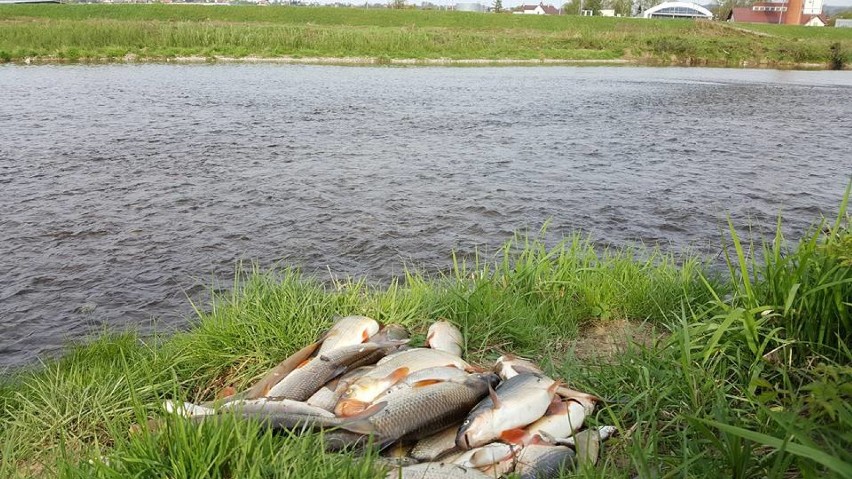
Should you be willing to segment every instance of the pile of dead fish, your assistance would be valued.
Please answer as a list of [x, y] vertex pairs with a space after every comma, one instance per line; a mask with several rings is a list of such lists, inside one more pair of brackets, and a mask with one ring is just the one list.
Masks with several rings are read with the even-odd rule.
[[516, 472], [521, 478], [557, 477], [562, 470], [597, 461], [601, 442], [615, 430], [611, 426], [582, 430], [585, 418], [593, 412], [598, 398], [565, 387], [561, 382], [548, 377], [530, 361], [503, 355], [489, 371], [462, 360], [463, 337], [459, 330], [444, 320], [430, 326], [424, 348], [410, 348], [408, 331], [397, 325], [380, 326], [375, 320], [360, 315], [340, 318], [322, 338], [286, 359], [248, 390], [205, 405], [166, 403], [166, 409], [198, 421], [216, 421], [224, 412], [252, 419], [271, 429], [321, 432], [328, 450], [357, 450], [369, 443], [378, 446], [393, 468], [387, 478], [494, 478]]

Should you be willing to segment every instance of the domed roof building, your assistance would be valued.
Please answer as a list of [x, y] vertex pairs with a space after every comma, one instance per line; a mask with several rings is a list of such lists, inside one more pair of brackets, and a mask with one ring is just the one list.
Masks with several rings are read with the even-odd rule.
[[708, 9], [695, 3], [678, 1], [671, 1], [662, 3], [646, 10], [641, 14], [645, 18], [696, 18], [713, 19], [713, 14]]

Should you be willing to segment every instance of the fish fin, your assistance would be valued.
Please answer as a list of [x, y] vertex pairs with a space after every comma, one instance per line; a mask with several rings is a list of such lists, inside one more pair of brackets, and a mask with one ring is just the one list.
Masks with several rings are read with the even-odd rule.
[[559, 389], [562, 385], [562, 380], [558, 379], [547, 389], [548, 394], [552, 396], [556, 394], [557, 389]]
[[565, 399], [572, 399], [580, 401], [588, 401], [594, 403], [600, 402], [602, 400], [600, 398], [591, 394], [586, 393], [574, 390], [564, 386], [565, 385], [561, 385], [556, 389], [556, 393]]
[[[463, 368], [465, 372], [474, 373], [484, 373], [490, 371], [486, 369], [481, 367], [480, 367], [468, 364], [467, 366]], [[451, 365], [451, 366], [456, 367], [455, 365]]]
[[515, 428], [502, 431], [500, 435], [500, 439], [504, 442], [512, 444], [522, 444], [527, 434], [525, 430], [521, 428]]
[[423, 387], [443, 382], [443, 381], [435, 379], [427, 379], [425, 380], [417, 381], [411, 385], [412, 388], [416, 388]]
[[354, 399], [344, 399], [339, 402], [335, 408], [335, 413], [340, 417], [355, 417], [368, 409], [370, 403]]
[[393, 371], [383, 379], [391, 382], [391, 385], [395, 384], [407, 377], [409, 373], [410, 369], [407, 367], [400, 367]]
[[271, 390], [273, 386], [274, 385], [268, 384], [262, 389], [262, 391], [260, 395], [262, 397], [266, 397]]
[[502, 402], [499, 398], [495, 391], [491, 386], [489, 383], [489, 396], [492, 401], [494, 405], [494, 409], [500, 409], [502, 406]]
[[236, 390], [233, 386], [227, 386], [220, 391], [217, 398], [221, 399], [229, 397], [235, 395], [237, 391]]
[[353, 432], [361, 434], [375, 434], [376, 432], [375, 425], [369, 421], [371, 417], [382, 410], [387, 406], [387, 402], [385, 401], [373, 405], [354, 416], [348, 421], [340, 425], [340, 428]]
[[431, 347], [430, 344], [431, 339], [434, 337], [434, 332], [432, 332], [428, 334], [425, 341], [424, 340], [424, 345], [428, 347]]
[[363, 330], [362, 331], [362, 336], [361, 334], [362, 339], [361, 342], [363, 343], [367, 341], [370, 337], [370, 336], [367, 330], [365, 329]]

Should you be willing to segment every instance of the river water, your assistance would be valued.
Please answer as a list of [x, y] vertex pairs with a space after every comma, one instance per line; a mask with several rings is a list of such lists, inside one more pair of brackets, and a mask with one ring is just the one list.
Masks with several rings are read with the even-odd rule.
[[679, 252], [688, 247], [709, 256], [718, 253], [725, 214], [762, 232], [772, 228], [780, 212], [792, 233], [835, 211], [852, 169], [852, 73], [706, 69], [589, 67], [411, 68], [253, 65], [113, 66], [0, 66], [0, 366], [18, 366], [60, 350], [64, 343], [105, 329], [181, 327], [192, 314], [188, 298], [203, 298], [205, 290], [218, 279], [230, 280], [239, 260], [299, 266], [307, 273], [363, 276], [383, 282], [412, 264], [433, 272], [448, 267], [452, 250], [494, 249], [520, 230], [537, 230], [548, 220], [551, 237], [583, 230], [605, 245], [645, 242]]

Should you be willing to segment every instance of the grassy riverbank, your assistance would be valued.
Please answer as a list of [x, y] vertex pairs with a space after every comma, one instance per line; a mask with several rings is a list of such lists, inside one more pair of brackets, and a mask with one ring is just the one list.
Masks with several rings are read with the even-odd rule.
[[489, 362], [503, 350], [530, 356], [577, 388], [608, 398], [591, 423], [617, 425], [621, 434], [609, 442], [599, 467], [581, 471], [579, 477], [792, 477], [852, 477], [852, 355], [848, 348], [852, 335], [852, 236], [846, 220], [819, 226], [794, 248], [781, 239], [752, 250], [733, 233], [727, 238], [730, 273], [712, 278], [693, 260], [680, 261], [648, 250], [598, 252], [588, 240], [576, 236], [553, 248], [520, 237], [491, 260], [459, 260], [451, 274], [430, 278], [414, 272], [383, 289], [348, 280], [325, 286], [292, 271], [247, 273], [228, 295], [220, 296], [189, 331], [169, 337], [144, 339], [132, 334], [106, 336], [34, 371], [19, 372], [0, 383], [0, 477], [207, 477], [218, 478], [303, 477], [354, 478], [376, 477], [372, 455], [361, 457], [321, 453], [317, 436], [289, 437], [261, 434], [254, 423], [209, 424], [197, 429], [172, 418], [161, 431], [128, 432], [131, 425], [158, 415], [158, 403], [167, 398], [200, 401], [212, 398], [225, 386], [245, 387], [280, 359], [317, 337], [335, 315], [358, 313], [411, 327], [419, 344], [426, 326], [437, 317], [447, 318], [463, 328], [470, 360]]
[[217, 58], [356, 58], [363, 62], [402, 59], [427, 61], [440, 59], [457, 60], [623, 60], [642, 63], [743, 66], [797, 66], [826, 67], [839, 58], [846, 65], [852, 64], [852, 32], [825, 33], [813, 29], [779, 26], [771, 31], [752, 32], [713, 22], [565, 16], [548, 17], [429, 11], [342, 8], [170, 5], [0, 5], [0, 61], [105, 61], [146, 60], [161, 61], [186, 57]]

